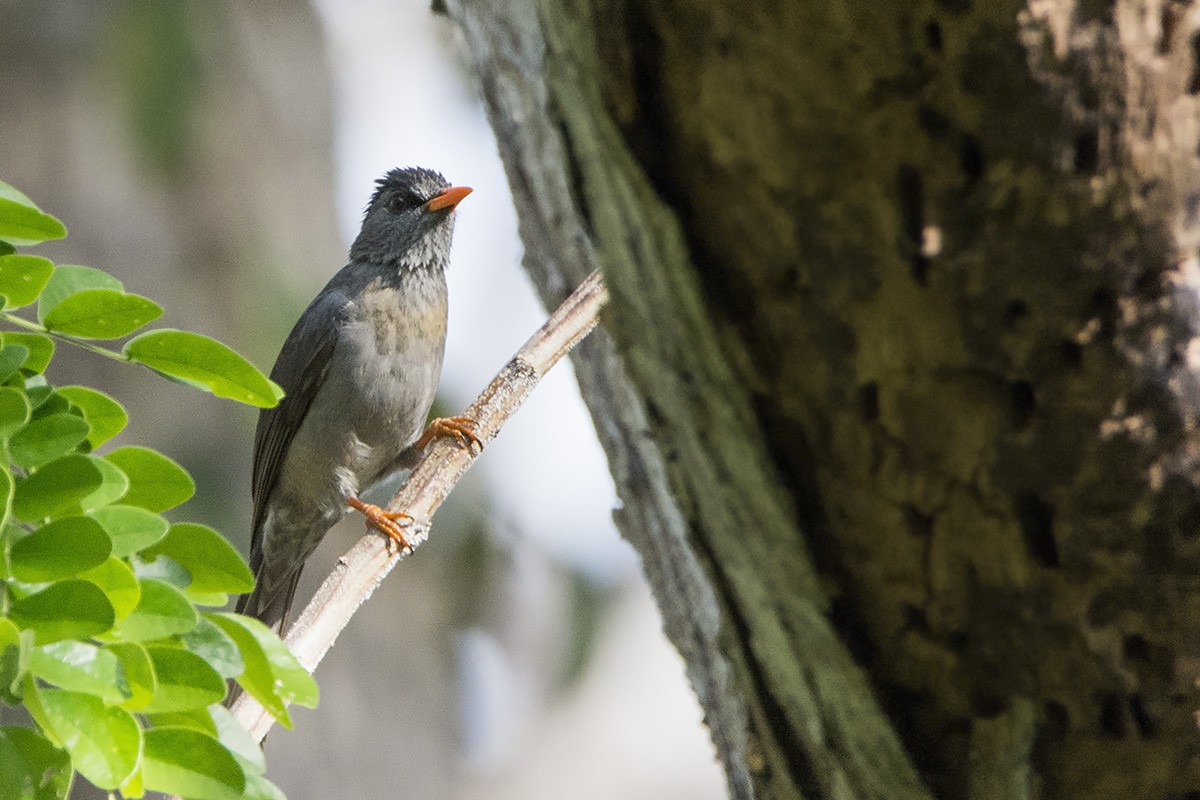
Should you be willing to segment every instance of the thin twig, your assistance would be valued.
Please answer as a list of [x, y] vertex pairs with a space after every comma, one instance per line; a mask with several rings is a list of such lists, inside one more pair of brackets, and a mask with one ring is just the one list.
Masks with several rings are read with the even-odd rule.
[[103, 347], [77, 337], [51, 330], [45, 326], [4, 311], [0, 316], [4, 321], [27, 330], [71, 344], [101, 356], [125, 363], [134, 363], [132, 359], [122, 353]]
[[[599, 312], [609, 297], [600, 273], [591, 274], [505, 366], [464, 413], [478, 424], [475, 432], [483, 446], [477, 450], [465, 450], [449, 439], [440, 439], [431, 444], [419, 464], [389, 503], [389, 510], [407, 512], [414, 520], [409, 538], [414, 547], [428, 538], [429, 520], [456, 483], [549, 369], [595, 326]], [[285, 641], [306, 669], [313, 671], [358, 607], [364, 602], [405, 553], [389, 549], [387, 537], [369, 532], [340, 560], [290, 630]], [[258, 742], [263, 739], [275, 720], [251, 697], [244, 693], [233, 706], [233, 713]]]

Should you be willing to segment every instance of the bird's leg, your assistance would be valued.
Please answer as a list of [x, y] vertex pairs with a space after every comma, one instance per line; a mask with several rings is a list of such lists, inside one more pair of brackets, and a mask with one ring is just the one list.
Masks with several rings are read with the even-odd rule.
[[459, 416], [447, 418], [436, 418], [432, 420], [425, 431], [412, 447], [418, 450], [422, 450], [437, 437], [447, 437], [455, 439], [462, 448], [470, 449], [477, 444], [482, 450], [482, 444], [475, 433], [476, 421], [467, 416]]
[[346, 502], [365, 517], [367, 526], [383, 533], [403, 550], [412, 550], [411, 545], [402, 529], [412, 524], [413, 516], [403, 512], [390, 512], [377, 505], [364, 502], [354, 495], [349, 495]]

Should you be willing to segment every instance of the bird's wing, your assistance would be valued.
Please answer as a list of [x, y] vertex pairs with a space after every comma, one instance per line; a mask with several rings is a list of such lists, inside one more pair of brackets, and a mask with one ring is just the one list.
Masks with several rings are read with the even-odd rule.
[[304, 313], [285, 341], [270, 377], [286, 392], [278, 406], [261, 412], [256, 431], [252, 480], [253, 518], [251, 547], [252, 561], [258, 556], [269, 495], [276, 483], [291, 442], [304, 420], [326, 377], [338, 339], [338, 333], [346, 313], [347, 299], [340, 291], [321, 292]]

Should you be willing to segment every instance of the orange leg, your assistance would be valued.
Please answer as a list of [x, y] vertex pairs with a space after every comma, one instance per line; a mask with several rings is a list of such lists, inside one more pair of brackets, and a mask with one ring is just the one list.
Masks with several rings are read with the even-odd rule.
[[412, 550], [411, 545], [403, 532], [403, 528], [410, 526], [414, 518], [403, 512], [390, 512], [374, 504], [364, 502], [352, 495], [347, 498], [347, 503], [365, 517], [367, 526], [383, 533], [403, 550]]
[[477, 444], [482, 450], [482, 444], [474, 432], [477, 424], [472, 418], [462, 416], [447, 418], [436, 418], [432, 420], [426, 430], [413, 446], [419, 449], [423, 449], [437, 437], [447, 437], [455, 439], [462, 448], [470, 449]]

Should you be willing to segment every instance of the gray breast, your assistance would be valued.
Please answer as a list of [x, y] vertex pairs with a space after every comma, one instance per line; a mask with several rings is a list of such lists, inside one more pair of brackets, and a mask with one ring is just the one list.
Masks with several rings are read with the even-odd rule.
[[444, 277], [423, 272], [406, 274], [398, 285], [376, 285], [361, 296], [335, 352], [333, 368], [347, 377], [355, 392], [339, 399], [341, 413], [347, 416], [355, 439], [372, 451], [363, 457], [355, 471], [360, 481], [371, 479], [399, 456], [421, 433], [439, 382], [443, 357], [447, 312]]

